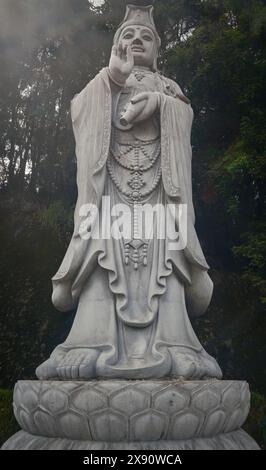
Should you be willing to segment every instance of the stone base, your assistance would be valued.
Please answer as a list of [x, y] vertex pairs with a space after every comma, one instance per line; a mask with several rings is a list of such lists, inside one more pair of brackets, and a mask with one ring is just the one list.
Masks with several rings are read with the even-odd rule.
[[168, 441], [126, 442], [115, 442], [78, 441], [56, 438], [49, 438], [33, 436], [23, 431], [18, 432], [5, 443], [1, 450], [84, 450], [95, 451], [124, 450], [137, 451], [135, 450], [147, 451], [196, 450], [260, 450], [255, 441], [243, 430], [239, 430], [226, 434], [221, 434], [212, 438], [198, 438], [186, 440], [172, 441]]
[[248, 416], [250, 405], [249, 385], [245, 382], [213, 380], [203, 381], [157, 380], [96, 380], [87, 382], [79, 381], [21, 381], [17, 383], [14, 392], [14, 414], [23, 431], [15, 435], [4, 445], [4, 449], [42, 448], [55, 449], [128, 449], [178, 449], [253, 449], [258, 448], [256, 444], [241, 428]]

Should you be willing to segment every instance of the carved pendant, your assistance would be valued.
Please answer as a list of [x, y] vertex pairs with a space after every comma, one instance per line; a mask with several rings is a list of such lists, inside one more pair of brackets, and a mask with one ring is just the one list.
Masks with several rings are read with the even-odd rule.
[[132, 240], [124, 242], [124, 246], [125, 264], [128, 265], [131, 261], [134, 265], [134, 270], [138, 270], [141, 264], [146, 267], [147, 265], [148, 243], [148, 242], [144, 240], [140, 240], [132, 239]]

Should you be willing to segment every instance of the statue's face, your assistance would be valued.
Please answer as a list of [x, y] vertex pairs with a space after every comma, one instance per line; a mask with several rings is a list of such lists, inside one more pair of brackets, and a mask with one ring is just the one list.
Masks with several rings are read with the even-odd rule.
[[149, 67], [153, 67], [157, 46], [155, 37], [153, 33], [149, 28], [135, 25], [137, 26], [129, 26], [124, 29], [121, 34], [119, 42], [122, 46], [124, 51], [126, 47], [131, 46], [134, 58], [135, 65], [139, 65]]

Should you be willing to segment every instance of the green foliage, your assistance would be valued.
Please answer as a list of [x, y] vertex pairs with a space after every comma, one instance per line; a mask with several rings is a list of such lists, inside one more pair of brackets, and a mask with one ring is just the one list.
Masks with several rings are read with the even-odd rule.
[[263, 313], [264, 308], [259, 300], [257, 287], [246, 278], [230, 271], [212, 270], [210, 274], [214, 284], [214, 295], [207, 314], [196, 321], [193, 325], [200, 340], [210, 354], [216, 358], [223, 372], [224, 379], [247, 380], [253, 389], [265, 395], [266, 371], [265, 367], [266, 347], [265, 335], [266, 327], [266, 317]]
[[253, 392], [251, 395], [251, 410], [247, 421], [244, 426], [245, 431], [249, 433], [256, 441], [261, 447], [264, 451], [266, 448], [266, 397], [258, 393]]
[[[195, 14], [195, 21], [190, 34], [182, 38], [167, 49], [165, 61], [170, 74], [181, 84], [190, 97], [195, 111], [195, 118], [193, 138], [195, 159], [194, 172], [196, 182], [195, 193], [198, 204], [198, 213], [202, 213], [202, 226], [208, 224], [211, 213], [218, 232], [217, 241], [213, 251], [227, 253], [227, 268], [236, 267], [257, 288], [261, 301], [265, 301], [265, 217], [266, 157], [265, 70], [266, 8], [265, 3], [258, 0], [247, 1], [228, 0], [216, 2], [194, 2]], [[186, 13], [184, 8], [182, 14], [180, 20], [187, 22]], [[207, 239], [207, 246], [213, 245], [212, 240]]]
[[265, 278], [266, 268], [266, 225], [264, 222], [261, 226], [257, 223], [254, 227], [254, 232], [247, 232], [242, 235], [242, 244], [233, 248], [233, 253], [238, 257], [242, 259], [247, 260], [245, 264], [246, 265], [243, 271], [243, 277], [258, 289], [258, 291], [262, 303], [266, 305], [266, 282]]
[[41, 210], [38, 215], [39, 220], [42, 226], [53, 231], [54, 234], [58, 236], [60, 240], [64, 241], [69, 239], [73, 230], [73, 226], [74, 208], [69, 208], [61, 201], [56, 201], [48, 206], [47, 208]]
[[13, 399], [13, 395], [12, 391], [0, 389], [0, 448], [6, 440], [14, 434], [20, 430], [19, 426], [16, 421], [14, 417], [12, 403]]
[[46, 205], [30, 202], [24, 199], [22, 195], [15, 199], [16, 203], [14, 208], [14, 198], [2, 196], [0, 207], [0, 217], [3, 222], [0, 226], [0, 240], [5, 249], [0, 251], [0, 300], [1, 304], [0, 327], [1, 370], [0, 387], [12, 387], [18, 379], [35, 379], [34, 369], [46, 358], [57, 343], [64, 341], [68, 327], [64, 325], [70, 316], [57, 313], [51, 303], [51, 279], [60, 264], [70, 236], [63, 232], [63, 225], [60, 229], [62, 236], [41, 222], [42, 214], [46, 212]]

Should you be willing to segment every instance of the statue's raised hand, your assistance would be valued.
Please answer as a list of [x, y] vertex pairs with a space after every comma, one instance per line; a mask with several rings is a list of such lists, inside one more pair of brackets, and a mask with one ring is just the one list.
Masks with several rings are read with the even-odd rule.
[[109, 65], [109, 72], [110, 76], [114, 83], [120, 86], [123, 86], [130, 75], [134, 66], [134, 59], [132, 51], [130, 46], [123, 50], [121, 45], [117, 46], [119, 47], [113, 46], [110, 60]]

